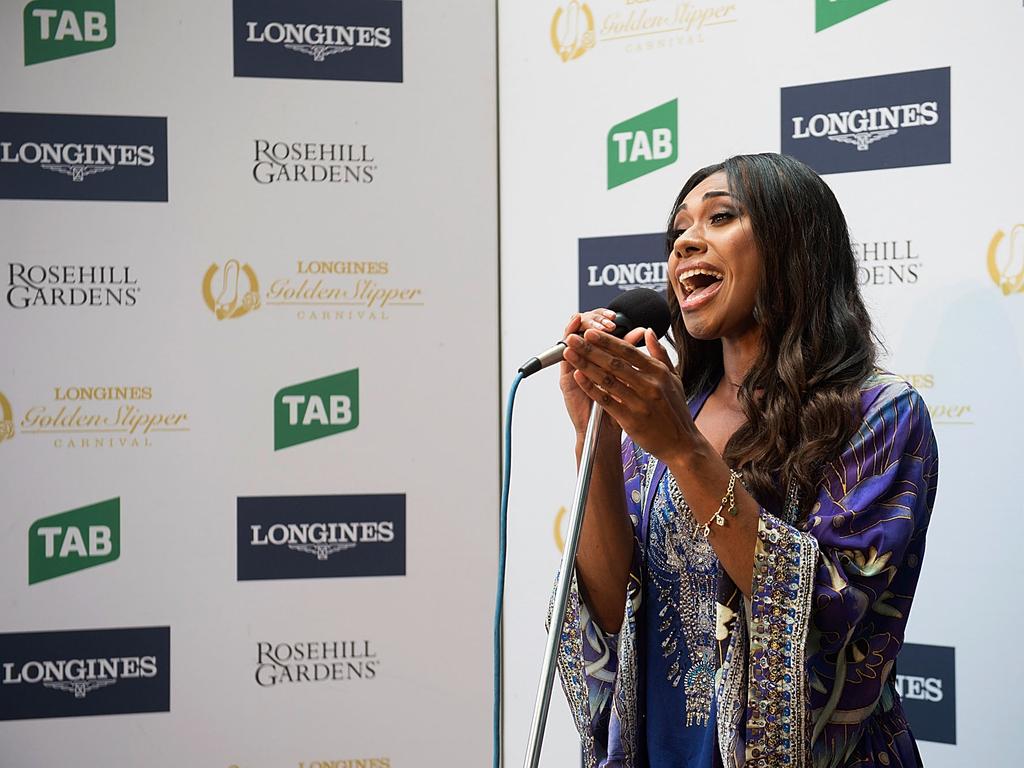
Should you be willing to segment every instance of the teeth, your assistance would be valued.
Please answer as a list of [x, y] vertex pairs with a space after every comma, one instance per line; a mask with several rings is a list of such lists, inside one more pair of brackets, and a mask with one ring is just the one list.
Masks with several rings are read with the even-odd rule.
[[717, 271], [701, 268], [695, 268], [683, 271], [680, 275], [678, 279], [688, 293], [692, 293], [697, 287], [688, 281], [699, 275], [703, 275], [712, 277], [718, 280], [724, 279], [724, 275]]

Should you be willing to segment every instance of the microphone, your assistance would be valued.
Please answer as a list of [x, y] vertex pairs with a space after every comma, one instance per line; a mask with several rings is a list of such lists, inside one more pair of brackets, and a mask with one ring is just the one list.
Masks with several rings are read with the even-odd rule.
[[[663, 296], [656, 291], [645, 288], [636, 288], [616, 296], [608, 305], [608, 309], [617, 312], [614, 320], [616, 328], [611, 334], [618, 338], [622, 338], [635, 328], [649, 326], [660, 339], [670, 327], [670, 314], [667, 302]], [[536, 356], [529, 359], [518, 370], [525, 378], [553, 364], [561, 361], [567, 345], [563, 340]]]

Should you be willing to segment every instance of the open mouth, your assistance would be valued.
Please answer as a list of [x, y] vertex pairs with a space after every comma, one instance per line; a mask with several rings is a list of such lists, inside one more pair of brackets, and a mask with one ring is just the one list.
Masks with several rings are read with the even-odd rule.
[[687, 302], [708, 296], [717, 291], [724, 278], [723, 273], [704, 267], [685, 270], [679, 275], [678, 279], [686, 295], [685, 298]]

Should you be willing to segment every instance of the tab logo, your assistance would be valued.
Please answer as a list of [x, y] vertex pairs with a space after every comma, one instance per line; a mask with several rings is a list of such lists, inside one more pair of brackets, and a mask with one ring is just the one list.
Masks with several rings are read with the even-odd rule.
[[607, 187], [611, 189], [674, 163], [677, 158], [676, 136], [677, 130], [677, 100], [673, 100], [613, 126], [608, 133], [607, 144]]
[[816, 6], [816, 12], [815, 31], [818, 32], [842, 22], [865, 11], [889, 1], [887, 0], [815, 0]]
[[579, 239], [578, 247], [579, 263], [579, 301], [580, 311], [585, 311], [598, 307], [607, 307], [609, 302], [621, 293], [639, 287], [665, 292], [667, 288], [667, 262], [665, 254], [665, 232], [648, 234], [622, 235]]
[[24, 8], [24, 52], [25, 66], [114, 47], [115, 42], [115, 0], [33, 0]]
[[41, 519], [32, 524], [29, 531], [29, 584], [33, 584], [116, 560], [120, 553], [120, 498], [115, 498]]
[[347, 371], [281, 389], [274, 398], [274, 450], [278, 450], [354, 429], [359, 425], [359, 369]]

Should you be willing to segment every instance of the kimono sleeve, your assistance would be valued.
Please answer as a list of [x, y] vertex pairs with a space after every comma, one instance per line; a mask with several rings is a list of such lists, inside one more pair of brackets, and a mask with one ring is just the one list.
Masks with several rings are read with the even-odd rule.
[[817, 498], [801, 531], [762, 511], [755, 548], [753, 587], [749, 608], [749, 653], [743, 681], [746, 696], [731, 722], [745, 725], [741, 741], [720, 729], [720, 745], [750, 766], [841, 766], [863, 736], [866, 722], [876, 713], [902, 642], [920, 567], [937, 480], [937, 451], [927, 409], [917, 392], [901, 381], [884, 383], [868, 405], [862, 424], [839, 458], [828, 466], [819, 485]]
[[[616, 755], [621, 749], [618, 735], [621, 717], [613, 703], [621, 684], [621, 676], [634, 677], [636, 621], [641, 595], [641, 550], [635, 532], [641, 513], [643, 474], [648, 457], [627, 438], [622, 447], [627, 510], [634, 527], [634, 553], [626, 593], [623, 597], [625, 603], [624, 622], [619, 634], [604, 633], [592, 615], [578, 587], [575, 574], [572, 578], [565, 620], [559, 646], [558, 666], [563, 688], [582, 742], [585, 767], [590, 768], [599, 765], [617, 765]], [[549, 625], [554, 603], [553, 594], [548, 613]]]

